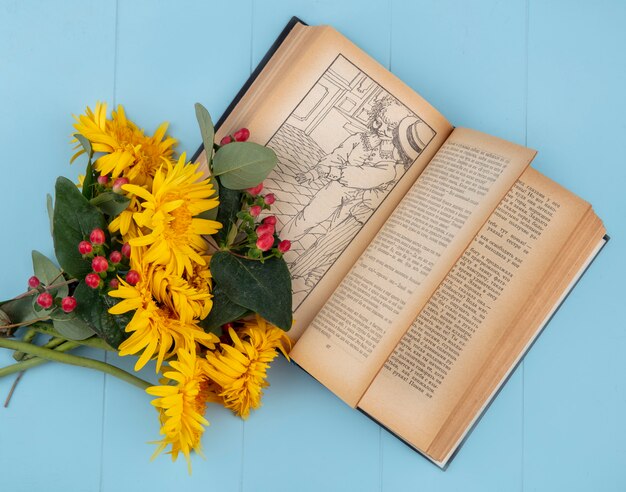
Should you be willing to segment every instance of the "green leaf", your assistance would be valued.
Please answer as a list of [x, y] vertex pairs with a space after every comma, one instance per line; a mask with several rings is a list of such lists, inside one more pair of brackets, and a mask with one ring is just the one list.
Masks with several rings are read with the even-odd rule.
[[219, 205], [216, 220], [222, 224], [223, 226], [215, 235], [217, 242], [225, 244], [227, 240], [230, 230], [234, 227], [237, 222], [237, 214], [241, 208], [241, 199], [242, 193], [225, 187], [220, 187], [219, 198]]
[[114, 305], [119, 301], [103, 293], [98, 289], [92, 289], [83, 282], [80, 282], [75, 291], [74, 296], [77, 301], [77, 306], [75, 310], [77, 317], [83, 320], [99, 337], [103, 339], [112, 347], [117, 349], [120, 344], [126, 339], [127, 335], [125, 331], [126, 326], [132, 317], [132, 315], [113, 315], [108, 313], [108, 309]]
[[33, 306], [34, 300], [34, 296], [27, 296], [21, 298], [7, 301], [1, 305], [2, 311], [8, 316], [11, 321], [9, 324], [16, 324], [34, 320], [41, 316], [37, 313], [36, 313]]
[[212, 167], [212, 154], [215, 135], [214, 126], [210, 115], [207, 109], [199, 103], [195, 103], [195, 107], [196, 117], [199, 125], [208, 165], [210, 170]]
[[69, 275], [75, 278], [82, 278], [91, 271], [90, 263], [82, 258], [78, 250], [78, 243], [87, 238], [92, 230], [96, 228], [106, 229], [106, 222], [104, 216], [95, 206], [91, 205], [74, 184], [66, 178], [60, 177], [56, 181], [55, 194], [55, 201], [53, 221], [53, 235], [55, 254], [62, 269]]
[[264, 146], [250, 142], [234, 142], [223, 146], [215, 153], [212, 170], [213, 174], [219, 177], [222, 186], [235, 190], [240, 190], [256, 186], [264, 180], [275, 166], [277, 162], [277, 157], [273, 150]]
[[[65, 280], [61, 270], [48, 258], [40, 252], [33, 250], [32, 255], [33, 270], [35, 274], [43, 284], [47, 286], [52, 284], [64, 282]], [[53, 296], [57, 296], [62, 298], [68, 295], [69, 290], [68, 285], [64, 285], [50, 291]]]
[[49, 221], [50, 227], [50, 234], [52, 235], [54, 230], [53, 223], [54, 211], [52, 195], [48, 194], [46, 196], [46, 204]]
[[288, 268], [283, 258], [271, 258], [263, 262], [241, 258], [224, 251], [220, 251], [214, 254], [211, 260], [210, 268], [215, 281], [231, 301], [260, 315], [271, 323], [284, 330], [290, 330], [292, 323], [292, 305], [291, 280]]
[[130, 203], [130, 199], [125, 196], [124, 195], [112, 192], [104, 192], [89, 200], [91, 204], [99, 208], [103, 213], [113, 217], [117, 216], [127, 208]]
[[247, 315], [250, 311], [246, 308], [231, 301], [229, 297], [224, 293], [220, 286], [216, 284], [213, 290], [213, 306], [208, 316], [200, 322], [200, 326], [206, 331], [221, 335], [221, 326], [227, 323], [238, 320]]
[[95, 191], [94, 187], [96, 180], [95, 182], [92, 163], [90, 158], [86, 168], [85, 177], [83, 181], [82, 192], [83, 196], [89, 200], [94, 197]]
[[91, 145], [91, 142], [81, 134], [76, 133], [72, 136], [80, 143], [88, 157], [88, 159], [90, 162], [93, 155], [93, 149]]
[[60, 335], [68, 339], [75, 340], [83, 340], [94, 335], [94, 331], [90, 327], [83, 319], [75, 315], [74, 317], [66, 319], [59, 319], [53, 316], [53, 326]]

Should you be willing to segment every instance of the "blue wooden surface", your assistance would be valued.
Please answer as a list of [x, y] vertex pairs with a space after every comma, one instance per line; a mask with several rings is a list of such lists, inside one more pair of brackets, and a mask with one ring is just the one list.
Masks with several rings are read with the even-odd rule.
[[[267, 491], [405, 491], [438, 490], [514, 491], [626, 491], [626, 343], [624, 301], [626, 214], [625, 118], [626, 110], [626, 3], [620, 1], [580, 2], [524, 0], [469, 2], [461, 0], [360, 0], [199, 2], [136, 1], [0, 1], [0, 92], [3, 96], [0, 117], [2, 240], [0, 244], [0, 299], [18, 293], [30, 273], [30, 249], [51, 253], [44, 197], [60, 173], [74, 178], [80, 169], [69, 167], [71, 116], [98, 100], [126, 104], [128, 114], [149, 130], [168, 119], [183, 148], [193, 153], [199, 142], [192, 104], [198, 100], [219, 116], [291, 15], [298, 15], [311, 24], [328, 23], [336, 27], [433, 103], [455, 124], [473, 127], [539, 149], [536, 167], [594, 204], [613, 238], [528, 355], [446, 472], [441, 472], [362, 415], [350, 409], [303, 372], [280, 359], [272, 369], [264, 406], [244, 423], [213, 405], [206, 416], [212, 422], [203, 439], [207, 460], [195, 456], [193, 476], [188, 477], [183, 459], [173, 465], [166, 456], [150, 462], [152, 447], [146, 443], [158, 437], [158, 423], [147, 394], [95, 372], [49, 364], [26, 373], [8, 409], [0, 408], [0, 491], [134, 491], [138, 490]], [[0, 380], [0, 396], [3, 400], [13, 380]], [[108, 356], [107, 361], [130, 368], [131, 361]], [[1, 352], [0, 363], [10, 363], [10, 354]], [[103, 360], [105, 354], [86, 352]]]

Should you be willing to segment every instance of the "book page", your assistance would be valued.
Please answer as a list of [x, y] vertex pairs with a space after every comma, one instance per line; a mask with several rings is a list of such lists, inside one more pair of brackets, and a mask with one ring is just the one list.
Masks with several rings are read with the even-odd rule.
[[482, 370], [486, 361], [491, 358], [495, 347], [506, 339], [517, 315], [540, 283], [590, 206], [532, 169], [528, 169], [510, 191], [478, 233], [406, 333], [359, 403], [360, 408], [420, 449], [426, 452], [457, 404], [475, 379], [491, 377]]
[[288, 336], [297, 339], [360, 255], [415, 180], [453, 129], [450, 123], [421, 97], [336, 31], [327, 26], [309, 27], [297, 24], [217, 133], [216, 140], [245, 126], [251, 131], [251, 140], [271, 147], [278, 155], [278, 166], [264, 182], [264, 191], [276, 194], [276, 203], [271, 207], [278, 220], [277, 230], [281, 238], [291, 240], [292, 248], [285, 256], [292, 276], [294, 324]]
[[320, 312], [292, 351], [293, 359], [350, 405], [355, 406], [412, 322], [480, 228], [535, 155], [534, 151], [472, 130], [456, 128]]

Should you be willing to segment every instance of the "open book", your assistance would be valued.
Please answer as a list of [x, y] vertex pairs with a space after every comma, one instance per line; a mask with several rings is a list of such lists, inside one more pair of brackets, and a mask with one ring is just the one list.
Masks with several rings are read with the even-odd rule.
[[294, 18], [218, 124], [217, 140], [241, 127], [248, 127], [254, 140], [275, 149], [280, 163], [263, 184], [279, 198], [273, 208], [278, 218], [280, 237], [292, 240], [292, 248], [285, 257], [293, 277], [294, 326], [289, 334], [297, 341], [290, 355], [294, 361], [348, 404], [363, 411], [441, 467], [445, 466], [465, 436], [606, 240], [604, 227], [589, 204], [530, 167], [535, 151], [473, 130], [457, 128], [421, 97], [330, 26], [306, 26]]

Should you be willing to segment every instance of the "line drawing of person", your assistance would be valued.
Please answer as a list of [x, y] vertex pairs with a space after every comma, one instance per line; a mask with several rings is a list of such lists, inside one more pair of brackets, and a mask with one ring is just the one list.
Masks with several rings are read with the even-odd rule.
[[320, 187], [309, 203], [301, 210], [283, 227], [281, 234], [301, 243], [304, 252], [290, 262], [290, 269], [294, 278], [304, 277], [307, 287], [313, 287], [379, 205], [389, 191], [402, 176], [423, 150], [434, 135], [434, 131], [391, 95], [386, 94], [374, 102], [370, 111], [366, 130], [348, 137], [330, 153], [320, 159], [316, 165], [308, 171], [297, 175], [296, 180], [303, 186], [317, 183]]

